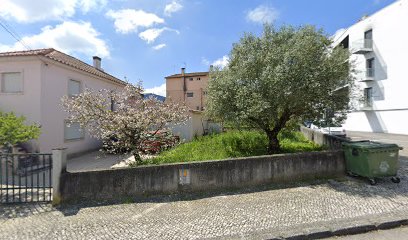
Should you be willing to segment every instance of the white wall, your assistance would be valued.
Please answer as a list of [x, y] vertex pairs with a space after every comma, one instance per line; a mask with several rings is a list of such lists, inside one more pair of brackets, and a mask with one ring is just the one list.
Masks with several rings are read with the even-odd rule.
[[383, 132], [408, 134], [408, 131], [406, 127], [408, 119], [406, 112], [408, 111], [408, 97], [407, 93], [408, 85], [408, 62], [405, 57], [408, 53], [408, 1], [401, 0], [394, 3], [365, 19], [350, 27], [344, 37], [349, 35], [350, 49], [353, 50], [356, 46], [355, 41], [364, 39], [364, 32], [370, 29], [373, 29], [373, 47], [374, 51], [363, 55], [359, 54], [354, 54], [351, 58], [356, 64], [356, 69], [362, 72], [366, 69], [366, 59], [375, 58], [375, 81], [358, 82], [361, 94], [366, 87], [373, 87], [373, 111], [357, 111], [350, 114], [345, 126], [347, 130], [365, 131], [374, 132]]
[[205, 129], [210, 133], [218, 133], [222, 131], [221, 126], [217, 123], [207, 120], [202, 112], [194, 111], [190, 111], [189, 116], [190, 114], [190, 119], [184, 123], [180, 124], [176, 124], [169, 126], [173, 134], [179, 136], [181, 140], [187, 141], [188, 142], [193, 140], [195, 136], [203, 136]]
[[350, 113], [345, 126], [346, 130], [353, 131], [375, 132], [379, 132], [399, 134], [408, 134], [408, 126], [407, 122], [408, 116], [408, 110], [400, 110], [396, 111], [362, 111]]
[[67, 153], [69, 154], [88, 151], [100, 147], [100, 141], [90, 137], [87, 133], [83, 139], [77, 140], [64, 140], [64, 120], [67, 119], [67, 114], [63, 110], [61, 103], [61, 98], [68, 94], [68, 83], [70, 79], [80, 81], [82, 90], [86, 88], [96, 89], [122, 89], [123, 86], [109, 81], [98, 79], [94, 76], [71, 68], [62, 64], [50, 62], [48, 65], [43, 67], [43, 72], [41, 102], [42, 130], [43, 133], [40, 138], [40, 147], [42, 152], [50, 152], [53, 148], [60, 147], [64, 147], [68, 148]]
[[[40, 110], [41, 104], [40, 100], [41, 92], [41, 63], [37, 58], [29, 57], [20, 58], [2, 57], [0, 60], [0, 78], [2, 73], [7, 72], [21, 72], [23, 79], [23, 93], [0, 93], [0, 110], [4, 112], [13, 112], [18, 116], [22, 115], [26, 117], [26, 124], [41, 123], [41, 115]], [[32, 150], [38, 150], [37, 144], [34, 144]]]
[[173, 134], [180, 137], [181, 140], [188, 142], [193, 140], [195, 136], [202, 136], [204, 132], [204, 128], [206, 123], [203, 118], [203, 114], [196, 112], [194, 112], [190, 111], [189, 114], [190, 118], [185, 122], [180, 124], [174, 124], [170, 126], [169, 126]]

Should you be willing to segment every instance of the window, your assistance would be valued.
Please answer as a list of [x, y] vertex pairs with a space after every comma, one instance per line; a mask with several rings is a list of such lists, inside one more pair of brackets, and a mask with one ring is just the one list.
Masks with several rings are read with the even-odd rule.
[[374, 77], [375, 61], [374, 57], [366, 60], [366, 71], [367, 69], [366, 76], [369, 77]]
[[67, 121], [65, 122], [64, 131], [64, 139], [67, 140], [76, 140], [83, 139], [84, 137], [84, 131], [80, 126], [80, 124], [76, 122], [71, 122]]
[[349, 36], [347, 35], [348, 36], [344, 38], [339, 45], [343, 47], [344, 48], [349, 48]]
[[364, 91], [364, 106], [367, 107], [371, 107], [372, 105], [372, 87], [368, 87], [370, 88], [365, 88]]
[[69, 80], [68, 83], [68, 96], [70, 96], [70, 97], [79, 95], [81, 91], [81, 82], [74, 80]]
[[190, 81], [194, 81], [193, 80], [192, 76], [191, 78], [189, 78]]
[[194, 96], [193, 92], [187, 92], [187, 97], [193, 97]]
[[372, 30], [369, 30], [364, 33], [364, 47], [367, 48], [372, 48], [373, 46], [373, 35]]
[[200, 107], [198, 106], [196, 106], [196, 110], [200, 110]]
[[203, 95], [207, 95], [207, 91], [203, 91]]
[[22, 74], [19, 72], [11, 72], [7, 73], [2, 73], [1, 76], [1, 92], [4, 93], [22, 93], [23, 91], [23, 83]]
[[200, 76], [199, 78], [198, 76], [197, 80], [201, 80]]
[[364, 33], [364, 39], [371, 39], [369, 40], [373, 39], [372, 36], [373, 38], [372, 29], [369, 30]]

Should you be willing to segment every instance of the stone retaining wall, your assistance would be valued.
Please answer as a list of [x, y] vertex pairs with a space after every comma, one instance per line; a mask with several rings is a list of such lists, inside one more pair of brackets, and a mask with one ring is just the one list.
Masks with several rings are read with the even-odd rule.
[[342, 150], [318, 152], [272, 155], [214, 161], [210, 161], [174, 164], [110, 170], [69, 173], [64, 173], [61, 177], [61, 193], [62, 201], [85, 199], [97, 200], [102, 199], [106, 200], [127, 197], [131, 197], [168, 194], [188, 192], [199, 192], [260, 185], [261, 184], [291, 182], [317, 179], [322, 178], [332, 178], [344, 176], [345, 170], [345, 163]]
[[342, 149], [342, 142], [350, 142], [350, 139], [327, 134], [317, 131], [301, 126], [300, 129], [303, 134], [307, 139], [316, 143], [320, 145], [324, 145], [333, 150], [338, 150]]

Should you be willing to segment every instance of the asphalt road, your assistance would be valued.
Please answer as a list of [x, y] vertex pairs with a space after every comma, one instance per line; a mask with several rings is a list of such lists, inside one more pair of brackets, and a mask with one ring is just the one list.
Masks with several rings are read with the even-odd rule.
[[388, 230], [382, 230], [370, 232], [363, 234], [338, 237], [329, 238], [328, 240], [401, 240], [408, 239], [408, 227], [399, 227], [401, 228], [397, 228]]

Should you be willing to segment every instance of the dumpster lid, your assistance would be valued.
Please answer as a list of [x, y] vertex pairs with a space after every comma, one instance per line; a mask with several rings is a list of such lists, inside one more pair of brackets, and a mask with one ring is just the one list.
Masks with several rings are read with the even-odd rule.
[[401, 148], [396, 144], [386, 143], [371, 141], [361, 141], [359, 142], [355, 142], [343, 143], [343, 145], [355, 148], [368, 149], [388, 148]]

